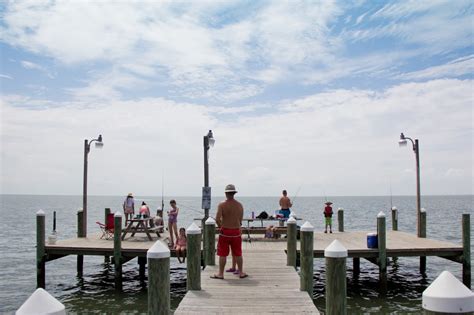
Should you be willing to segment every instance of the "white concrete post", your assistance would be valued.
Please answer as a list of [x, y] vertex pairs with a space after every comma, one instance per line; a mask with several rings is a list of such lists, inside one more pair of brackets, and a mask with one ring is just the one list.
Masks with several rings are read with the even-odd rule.
[[187, 244], [186, 248], [187, 254], [187, 290], [201, 290], [201, 274], [200, 270], [201, 252], [201, 230], [194, 222], [186, 229], [187, 240]]
[[148, 314], [158, 314], [162, 315], [170, 313], [170, 249], [161, 241], [156, 241], [154, 245], [147, 251], [148, 269]]
[[474, 293], [470, 290], [460, 281], [447, 271], [443, 271], [423, 293], [422, 296], [422, 304], [425, 314], [451, 314], [455, 313], [464, 314], [474, 314]]
[[326, 262], [326, 312], [328, 315], [337, 314], [347, 314], [347, 294], [346, 271], [346, 263], [348, 252], [341, 242], [336, 239], [325, 249], [324, 254]]
[[22, 305], [14, 314], [19, 315], [43, 314], [46, 315], [66, 315], [65, 306], [56, 299], [46, 291], [42, 288], [38, 288]]

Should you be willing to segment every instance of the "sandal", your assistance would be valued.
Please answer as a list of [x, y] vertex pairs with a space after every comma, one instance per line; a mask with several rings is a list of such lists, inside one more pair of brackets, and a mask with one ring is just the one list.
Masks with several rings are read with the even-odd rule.
[[225, 271], [227, 272], [232, 272], [233, 273], [237, 271], [235, 268], [230, 268]]
[[243, 273], [245, 274], [241, 274], [240, 273], [239, 278], [243, 279], [241, 278], [244, 278], [248, 277], [248, 274], [247, 274]]
[[209, 277], [212, 279], [218, 279], [222, 280], [225, 278], [221, 277], [220, 277], [216, 275], [213, 275]]

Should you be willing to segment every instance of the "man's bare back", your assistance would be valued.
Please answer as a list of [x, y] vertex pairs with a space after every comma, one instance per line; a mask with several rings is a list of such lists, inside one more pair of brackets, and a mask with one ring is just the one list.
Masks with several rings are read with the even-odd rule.
[[292, 204], [290, 200], [287, 196], [282, 196], [280, 199], [279, 204], [281, 209], [290, 209], [292, 206]]
[[224, 201], [219, 204], [216, 216], [216, 222], [219, 227], [223, 227], [229, 229], [240, 229], [243, 217], [243, 207], [241, 203], [234, 199], [229, 199]]

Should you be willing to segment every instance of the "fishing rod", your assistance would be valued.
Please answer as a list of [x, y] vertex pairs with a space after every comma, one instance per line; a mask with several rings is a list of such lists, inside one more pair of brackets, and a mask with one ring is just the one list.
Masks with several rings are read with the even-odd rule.
[[295, 201], [302, 186], [302, 183], [298, 188], [293, 198], [292, 206], [293, 204], [294, 206]]

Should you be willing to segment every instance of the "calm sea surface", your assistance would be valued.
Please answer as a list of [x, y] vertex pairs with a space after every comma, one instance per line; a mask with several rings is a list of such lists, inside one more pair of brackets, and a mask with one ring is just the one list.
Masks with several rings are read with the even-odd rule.
[[[1, 195], [0, 219], [0, 313], [14, 313], [36, 288], [35, 259], [35, 214], [40, 208], [46, 212], [47, 235], [52, 229], [53, 210], [57, 212], [57, 227], [59, 239], [68, 239], [76, 236], [76, 212], [82, 205], [82, 196]], [[86, 256], [84, 263], [84, 277], [76, 278], [76, 257], [70, 256], [47, 263], [46, 268], [46, 289], [66, 306], [68, 313], [116, 313], [139, 314], [147, 312], [147, 291], [146, 282], [140, 282], [136, 259], [125, 264], [123, 269], [124, 279], [123, 292], [117, 293], [114, 289], [114, 273], [112, 265], [104, 264], [103, 258]], [[388, 265], [388, 294], [382, 298], [378, 293], [378, 268], [361, 259], [361, 273], [358, 279], [352, 279], [352, 262], [348, 260], [348, 303], [349, 313], [382, 314], [420, 313], [421, 309], [421, 293], [444, 270], [448, 270], [461, 280], [462, 265], [432, 256], [427, 259], [427, 273], [423, 277], [418, 271], [418, 258], [399, 258], [397, 264]], [[473, 213], [473, 195], [465, 196], [422, 196], [422, 205], [427, 211], [427, 237], [461, 244], [461, 213]], [[334, 209], [341, 207], [345, 209], [345, 229], [375, 231], [377, 213], [381, 211], [389, 214], [390, 197], [330, 197]], [[90, 196], [88, 206], [88, 233], [98, 232], [96, 221], [103, 221], [104, 208], [108, 207], [115, 211], [121, 209], [123, 196]], [[297, 197], [294, 201], [294, 210], [298, 215], [311, 222], [317, 230], [323, 231], [322, 212], [324, 197]], [[393, 196], [393, 203], [399, 210], [399, 230], [415, 233], [415, 196]], [[171, 296], [172, 309], [176, 308], [186, 291], [186, 268], [173, 257], [171, 261]], [[199, 197], [171, 197], [176, 199], [181, 210], [178, 222], [179, 227], [187, 227], [194, 218], [202, 216]], [[271, 214], [277, 209], [278, 197], [240, 197], [248, 217], [253, 210], [256, 214], [264, 210]], [[324, 259], [315, 259], [314, 280], [314, 302], [321, 312], [325, 307], [324, 290]], [[136, 202], [146, 201], [152, 210], [160, 207], [162, 197], [136, 196]], [[222, 198], [213, 198], [213, 209]], [[387, 228], [391, 229], [390, 216], [387, 216]], [[167, 196], [165, 206], [170, 202]], [[216, 210], [211, 210], [212, 216]]]

